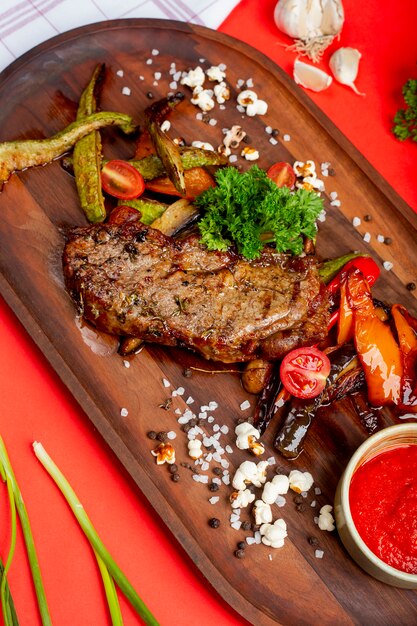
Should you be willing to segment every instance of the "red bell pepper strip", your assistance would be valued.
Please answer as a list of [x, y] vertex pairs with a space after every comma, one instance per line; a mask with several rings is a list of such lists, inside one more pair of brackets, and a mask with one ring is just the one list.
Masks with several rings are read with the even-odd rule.
[[401, 408], [413, 413], [417, 411], [417, 372], [416, 368], [417, 364], [417, 320], [410, 315], [403, 305], [396, 304], [391, 308], [391, 312], [397, 333], [403, 362], [403, 374], [401, 384], [401, 393], [402, 399], [401, 404]]
[[357, 352], [364, 370], [368, 391], [369, 402], [374, 406], [380, 406], [394, 403], [399, 404], [401, 400], [401, 381], [403, 373], [402, 359], [400, 349], [388, 325], [381, 321], [376, 312], [369, 286], [363, 274], [357, 269], [350, 269], [347, 278], [347, 296], [349, 304], [353, 311], [354, 327], [354, 339]]
[[352, 338], [354, 329], [353, 312], [348, 301], [347, 294], [347, 280], [345, 276], [340, 283], [340, 304], [337, 334], [337, 344], [340, 345], [344, 344]]
[[328, 293], [332, 295], [338, 292], [344, 275], [351, 269], [354, 268], [359, 269], [365, 277], [370, 287], [375, 283], [380, 273], [380, 269], [374, 260], [370, 257], [357, 257], [349, 261], [348, 261], [341, 271], [336, 276], [333, 280], [328, 283], [327, 288]]

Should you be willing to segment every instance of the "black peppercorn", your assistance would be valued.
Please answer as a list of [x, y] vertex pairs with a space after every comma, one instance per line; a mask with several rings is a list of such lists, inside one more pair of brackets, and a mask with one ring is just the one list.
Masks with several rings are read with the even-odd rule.
[[155, 440], [157, 437], [157, 433], [154, 431], [150, 431], [147, 433], [147, 437], [152, 440]]
[[217, 518], [211, 518], [209, 521], [209, 525], [211, 528], [215, 528], [215, 529], [219, 527], [220, 525], [220, 520]]
[[239, 549], [234, 552], [235, 557], [241, 559], [245, 557], [245, 550], [243, 549]]
[[246, 546], [246, 543], [243, 541], [241, 541], [237, 543], [237, 549], [242, 550], [244, 550]]
[[[185, 368], [183, 372], [183, 376], [187, 378], [191, 377], [192, 373], [192, 370], [189, 368]], [[183, 284], [187, 282], [188, 285], [188, 281], [184, 281]]]
[[153, 99], [154, 97], [153, 93], [149, 91], [146, 95], [148, 99]]
[[304, 500], [302, 496], [298, 495], [299, 496], [295, 496], [293, 500], [295, 504], [300, 504], [304, 502]]
[[173, 474], [177, 473], [178, 469], [178, 466], [174, 463], [170, 465], [169, 466], [169, 471], [172, 475]]
[[385, 237], [384, 240], [384, 244], [388, 245], [392, 244], [392, 238], [389, 237]]
[[316, 537], [312, 536], [311, 536], [309, 537], [308, 538], [308, 543], [313, 546], [317, 546], [319, 543], [318, 539]]
[[163, 442], [163, 443], [167, 441], [167, 433], [163, 431], [157, 433], [156, 438], [158, 441]]
[[304, 512], [306, 509], [306, 505], [303, 503], [299, 503], [301, 504], [297, 504], [296, 509], [296, 510], [300, 512]]
[[407, 290], [412, 291], [414, 291], [416, 288], [416, 283], [414, 282], [409, 282], [406, 286]]
[[278, 129], [274, 128], [273, 130], [272, 128], [271, 134], [273, 138], [274, 136], [274, 138], [280, 135], [280, 131]]
[[175, 474], [172, 474], [171, 478], [173, 482], [178, 482], [180, 479], [180, 475], [177, 473], [173, 473]]
[[364, 220], [365, 222], [369, 222], [373, 220], [372, 219], [371, 215], [368, 214], [364, 216]]
[[336, 173], [334, 169], [333, 168], [329, 168], [328, 171], [328, 175], [331, 176], [335, 176], [335, 172]]
[[244, 521], [241, 526], [242, 530], [247, 531], [251, 530], [252, 525], [251, 522], [247, 521]]
[[209, 490], [212, 492], [217, 492], [219, 489], [219, 485], [216, 483], [211, 482], [209, 486]]
[[213, 469], [213, 473], [218, 476], [222, 475], [222, 469], [218, 467], [214, 467]]
[[254, 524], [252, 524], [252, 531], [255, 532], [259, 531], [260, 529], [260, 525]]
[[191, 428], [191, 426], [188, 422], [187, 424], [183, 425], [182, 429], [184, 433], [188, 433]]

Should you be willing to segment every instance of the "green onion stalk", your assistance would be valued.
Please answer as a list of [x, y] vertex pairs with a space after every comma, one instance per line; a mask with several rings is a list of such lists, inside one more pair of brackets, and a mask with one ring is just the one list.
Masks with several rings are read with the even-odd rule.
[[0, 596], [3, 612], [3, 616], [6, 626], [18, 624], [14, 608], [9, 599], [10, 595], [7, 585], [7, 575], [13, 556], [16, 539], [16, 510], [21, 525], [27, 553], [33, 582], [35, 589], [41, 621], [43, 626], [52, 626], [39, 565], [29, 520], [25, 505], [9, 459], [3, 439], [0, 436], [0, 474], [4, 482], [6, 482], [8, 491], [11, 515], [11, 545], [8, 557], [5, 564], [0, 587]]
[[159, 626], [157, 620], [151, 613], [105, 547], [73, 489], [65, 477], [45, 450], [41, 443], [35, 442], [32, 447], [38, 459], [55, 482], [67, 501], [96, 555], [103, 580], [110, 611], [114, 626], [118, 626], [122, 624], [116, 591], [111, 580], [116, 584], [129, 601], [136, 612], [148, 626]]

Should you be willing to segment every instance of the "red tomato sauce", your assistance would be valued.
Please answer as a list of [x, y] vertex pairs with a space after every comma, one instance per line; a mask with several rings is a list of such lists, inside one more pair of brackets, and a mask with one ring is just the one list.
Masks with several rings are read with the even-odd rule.
[[362, 539], [374, 554], [387, 564], [399, 570], [417, 575], [417, 445], [400, 446], [383, 451], [360, 466], [354, 474], [350, 485], [349, 498], [351, 511], [354, 523]]

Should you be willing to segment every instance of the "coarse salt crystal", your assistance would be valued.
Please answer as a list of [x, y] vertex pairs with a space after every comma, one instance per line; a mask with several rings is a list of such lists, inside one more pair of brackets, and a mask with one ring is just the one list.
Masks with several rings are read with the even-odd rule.
[[336, 199], [330, 202], [331, 206], [338, 207], [342, 206], [341, 205], [341, 201], [338, 199]]
[[251, 406], [249, 401], [247, 399], [240, 404], [240, 409], [243, 411], [249, 409], [250, 407]]
[[384, 261], [383, 264], [383, 266], [386, 271], [390, 271], [393, 267], [393, 263], [389, 261]]
[[159, 50], [157, 49], [153, 49], [152, 51], [152, 55], [155, 56], [159, 55]]
[[210, 498], [209, 499], [210, 504], [214, 505], [215, 504], [219, 501], [220, 498], [218, 496], [214, 496]]
[[122, 417], [126, 417], [128, 414], [128, 409], [123, 407], [120, 412], [120, 414]]
[[316, 551], [315, 549], [315, 557], [319, 559], [322, 559], [324, 555], [324, 551], [322, 550], [317, 549]]
[[201, 63], [203, 63], [207, 60], [204, 58], [200, 58], [199, 61]]
[[236, 514], [235, 512], [230, 515], [230, 522], [232, 522], [239, 521], [240, 517], [240, 514]]
[[275, 501], [275, 505], [276, 503], [278, 507], [282, 507], [286, 504], [286, 500], [285, 499], [282, 495], [278, 495]]
[[316, 508], [316, 500], [313, 500], [310, 505], [310, 506], [314, 508], [315, 506]]
[[201, 419], [206, 419], [207, 417], [207, 413], [206, 411], [202, 411], [198, 414], [198, 418]]
[[254, 534], [255, 542], [256, 544], [260, 544], [262, 539], [261, 534], [259, 531], [256, 531]]
[[218, 407], [218, 403], [215, 401], [210, 401], [208, 407], [209, 410], [212, 411], [216, 410]]
[[157, 87], [158, 85], [158, 81], [154, 80], [153, 82], [153, 86]]
[[233, 154], [229, 156], [229, 162], [236, 162], [238, 159], [237, 155]]
[[198, 112], [195, 117], [196, 117], [196, 119], [201, 121], [203, 117], [203, 114], [200, 112]]
[[192, 475], [193, 480], [196, 482], [200, 482], [200, 476], [201, 475], [193, 473], [195, 474]]
[[383, 243], [385, 239], [385, 237], [383, 235], [379, 234], [377, 236], [377, 241], [381, 243]]
[[201, 467], [202, 471], [207, 471], [209, 468], [209, 463], [207, 461], [203, 461], [203, 464], [202, 462]]
[[230, 476], [226, 474], [227, 475], [223, 475], [222, 480], [225, 485], [229, 485], [230, 483]]
[[312, 519], [314, 519], [314, 523], [317, 524], [318, 524], [319, 519], [320, 518], [316, 516]]
[[130, 368], [130, 362], [126, 360], [124, 360], [123, 363], [125, 368], [128, 368], [126, 369]]
[[185, 391], [184, 387], [178, 387], [176, 390], [177, 395], [181, 396], [184, 395]]
[[213, 118], [212, 117], [209, 121], [209, 125], [213, 126], [217, 125], [217, 119]]
[[139, 78], [141, 81], [145, 80], [145, 77], [142, 75], [140, 75]]
[[224, 434], [228, 434], [229, 430], [229, 427], [227, 425], [223, 425], [222, 427], [221, 425], [220, 431]]
[[220, 478], [216, 477], [215, 476], [212, 480], [212, 482], [218, 485], [221, 485], [221, 481], [222, 482]]
[[223, 468], [227, 469], [229, 466], [230, 465], [228, 461], [226, 460], [228, 459], [221, 459], [220, 463]]
[[166, 379], [164, 377], [163, 382], [163, 384], [165, 388], [171, 387], [170, 386], [170, 382]]
[[268, 556], [269, 560], [271, 560], [272, 562], [273, 558], [271, 554], [270, 553]]
[[267, 460], [268, 465], [274, 465], [276, 464], [276, 460], [275, 457], [269, 457]]
[[123, 77], [124, 75], [124, 71], [122, 70], [118, 70], [116, 73], [118, 76]]
[[246, 538], [246, 542], [248, 545], [252, 545], [256, 543], [256, 541], [254, 537], [249, 536], [247, 537]]
[[225, 450], [227, 453], [232, 454], [233, 452], [233, 448], [228, 444], [227, 446], [226, 444]]
[[151, 65], [153, 62], [153, 60], [151, 59], [147, 59], [146, 62], [147, 65]]
[[242, 526], [242, 522], [241, 521], [237, 521], [230, 524], [231, 527], [236, 530], [240, 530], [241, 526]]
[[[174, 414], [181, 415], [181, 410], [178, 408], [176, 408], [174, 412], [176, 413]], [[188, 417], [187, 420], [188, 422]]]
[[194, 398], [191, 396], [189, 396], [186, 401], [186, 404], [189, 405], [193, 403], [194, 403]]
[[220, 110], [225, 110], [226, 108], [227, 107], [223, 104], [220, 104], [219, 107]]
[[210, 423], [214, 422], [214, 418], [213, 416], [209, 416], [207, 419], [208, 423]]
[[218, 66], [220, 70], [224, 72], [227, 68], [227, 65], [223, 63], [220, 63]]
[[154, 73], [154, 76], [155, 80], [160, 80], [162, 75], [161, 72], [158, 71]]
[[358, 227], [361, 223], [361, 219], [358, 217], [354, 217], [352, 221], [352, 223], [354, 227]]
[[173, 431], [169, 431], [167, 434], [167, 438], [171, 440], [175, 439], [177, 436], [175, 432]]
[[131, 89], [128, 87], [126, 86], [122, 88], [122, 94], [128, 96], [132, 95], [131, 94]]
[[220, 426], [217, 424], [216, 423], [213, 427], [213, 432], [215, 432], [215, 433], [219, 431], [220, 430]]
[[371, 239], [371, 234], [368, 232], [366, 232], [363, 236], [363, 240], [367, 243], [369, 243]]
[[267, 134], [271, 134], [273, 129], [272, 128], [271, 126], [267, 126], [265, 127], [265, 131]]
[[180, 80], [181, 76], [181, 72], [179, 71], [177, 72], [175, 72], [173, 76], [174, 81], [178, 82]]
[[284, 134], [283, 136], [283, 140], [287, 142], [289, 142], [291, 140], [291, 136], [288, 134]]
[[178, 85], [176, 81], [173, 81], [169, 83], [169, 88], [174, 90], [177, 89]]
[[316, 495], [320, 495], [322, 493], [320, 488], [319, 487], [315, 487], [314, 491]]
[[248, 80], [247, 78], [246, 85], [248, 88], [252, 88], [254, 85], [253, 80], [254, 79], [250, 78]]
[[240, 113], [244, 113], [245, 112], [245, 108], [241, 105], [237, 105], [236, 108]]
[[336, 200], [338, 196], [338, 193], [335, 191], [333, 191], [329, 193], [329, 196], [331, 200]]
[[208, 475], [200, 475], [200, 482], [204, 484], [207, 484], [209, 479]]
[[278, 142], [274, 137], [270, 137], [269, 142], [273, 145], [277, 145], [278, 143]]
[[242, 79], [238, 79], [237, 82], [237, 88], [239, 88], [244, 85], [245, 81]]

